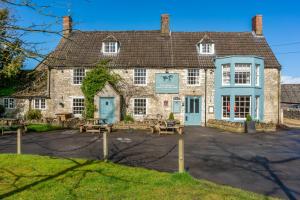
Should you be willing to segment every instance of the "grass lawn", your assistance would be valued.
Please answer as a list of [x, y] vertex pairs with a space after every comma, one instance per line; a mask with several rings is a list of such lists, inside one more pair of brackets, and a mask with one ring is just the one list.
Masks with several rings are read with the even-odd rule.
[[171, 200], [176, 199], [180, 200], [187, 199], [210, 199], [214, 200], [225, 199], [268, 199], [267, 197], [225, 186], [218, 185], [207, 181], [193, 179], [189, 174], [176, 174], [164, 173], [140, 168], [136, 168], [98, 161], [92, 161], [77, 159], [64, 159], [27, 155], [2, 154], [0, 157], [0, 199], [75, 199], [96, 199], [100, 200], [105, 199], [169, 199]]
[[44, 132], [56, 130], [62, 129], [62, 127], [48, 124], [29, 124], [27, 127], [28, 132]]

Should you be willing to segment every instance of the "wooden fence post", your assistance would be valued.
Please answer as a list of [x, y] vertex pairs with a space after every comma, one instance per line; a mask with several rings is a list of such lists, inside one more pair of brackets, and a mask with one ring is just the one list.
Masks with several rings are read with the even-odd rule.
[[103, 133], [103, 156], [105, 163], [107, 161], [108, 157], [108, 152], [107, 137], [107, 133], [105, 130]]
[[183, 173], [184, 171], [184, 140], [182, 135], [179, 136], [178, 145], [178, 157], [179, 169], [179, 173]]
[[22, 128], [19, 127], [17, 130], [17, 154], [21, 154], [21, 146], [22, 132]]

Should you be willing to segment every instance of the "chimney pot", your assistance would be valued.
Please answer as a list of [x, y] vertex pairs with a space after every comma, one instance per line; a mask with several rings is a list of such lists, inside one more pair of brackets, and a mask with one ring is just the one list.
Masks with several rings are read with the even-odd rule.
[[72, 31], [72, 20], [71, 16], [64, 16], [63, 19], [63, 35], [64, 37], [68, 37], [69, 35]]
[[257, 15], [253, 17], [252, 20], [252, 30], [255, 34], [260, 36], [263, 35], [263, 16], [261, 15]]
[[161, 34], [168, 35], [170, 34], [169, 20], [170, 22], [169, 14], [162, 14], [161, 17]]

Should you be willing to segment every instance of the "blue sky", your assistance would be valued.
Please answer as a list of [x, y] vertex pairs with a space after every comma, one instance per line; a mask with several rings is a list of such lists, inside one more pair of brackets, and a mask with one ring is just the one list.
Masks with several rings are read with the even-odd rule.
[[[74, 29], [87, 30], [148, 30], [159, 29], [160, 23], [160, 14], [168, 12], [171, 16], [171, 27], [172, 31], [251, 31], [251, 18], [256, 14], [263, 14], [264, 34], [282, 66], [282, 74], [289, 80], [300, 81], [300, 65], [297, 58], [300, 57], [300, 1], [294, 0], [213, 0], [208, 1], [194, 0], [150, 0], [146, 1], [140, 0], [116, 0], [112, 1], [104, 0], [55, 0], [53, 1], [41, 0], [38, 3], [53, 6], [50, 10], [54, 15], [61, 16], [68, 14], [70, 8], [74, 23]], [[28, 9], [16, 8], [13, 14], [18, 17], [21, 24], [42, 23], [53, 23], [54, 19], [41, 16]], [[40, 47], [43, 52], [48, 52], [54, 49], [60, 38], [54, 35], [46, 35], [36, 34], [27, 36], [28, 41], [39, 41], [44, 43]], [[61, 26], [60, 17], [58, 23], [53, 25], [53, 29], [60, 30]], [[28, 62], [26, 68], [32, 68], [34, 63]]]

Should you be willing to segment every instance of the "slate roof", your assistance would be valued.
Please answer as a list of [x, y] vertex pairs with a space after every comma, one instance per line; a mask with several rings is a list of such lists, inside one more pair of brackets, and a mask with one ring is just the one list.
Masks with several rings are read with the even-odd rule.
[[[162, 36], [160, 31], [93, 31], [87, 32], [75, 31], [71, 33], [68, 39], [62, 39], [55, 50], [44, 63], [51, 67], [87, 67], [92, 66], [104, 59], [111, 59], [110, 66], [115, 67], [193, 67], [214, 68], [214, 58], [219, 57], [235, 55], [242, 55], [259, 56], [265, 58], [265, 68], [280, 68], [280, 65], [268, 44], [266, 40], [263, 36], [256, 36], [251, 32], [172, 32], [170, 36]], [[199, 56], [195, 45], [203, 39], [208, 39], [215, 42], [215, 55], [211, 56]], [[102, 42], [106, 40], [116, 40], [120, 43], [120, 51], [117, 56], [106, 56], [101, 53]]]
[[281, 101], [282, 103], [286, 103], [299, 104], [300, 102], [300, 84], [282, 84], [281, 87]]

